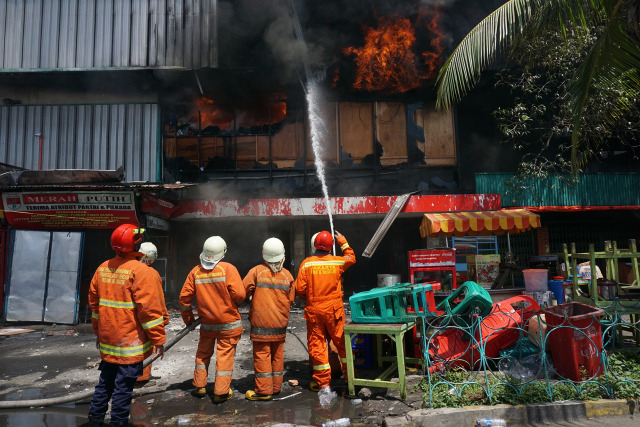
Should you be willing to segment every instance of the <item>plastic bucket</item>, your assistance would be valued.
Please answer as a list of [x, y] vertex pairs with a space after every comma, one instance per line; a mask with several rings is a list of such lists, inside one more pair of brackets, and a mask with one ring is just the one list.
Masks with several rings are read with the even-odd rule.
[[554, 368], [560, 376], [575, 381], [581, 381], [604, 374], [604, 367], [601, 363], [602, 337], [600, 318], [604, 315], [604, 311], [578, 302], [570, 302], [556, 306], [543, 308], [548, 330], [547, 335], [550, 345]]
[[377, 285], [378, 287], [382, 287], [393, 286], [401, 282], [401, 275], [397, 274], [378, 274], [377, 277]]
[[547, 269], [524, 269], [523, 272], [526, 290], [530, 292], [543, 292], [548, 290], [548, 274], [549, 274]]
[[558, 279], [554, 278], [554, 280], [548, 281], [548, 289], [553, 293], [558, 304], [564, 303], [565, 301], [563, 286], [563, 278]]

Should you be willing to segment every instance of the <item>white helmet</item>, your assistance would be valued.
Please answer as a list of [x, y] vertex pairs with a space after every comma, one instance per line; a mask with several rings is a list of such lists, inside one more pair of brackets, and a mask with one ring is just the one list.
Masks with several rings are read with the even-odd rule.
[[282, 241], [277, 238], [269, 238], [264, 242], [263, 247], [263, 258], [266, 262], [271, 263], [280, 261], [284, 258], [285, 254], [285, 249]]
[[202, 267], [207, 270], [213, 269], [218, 262], [225, 256], [227, 250], [227, 246], [224, 240], [219, 236], [212, 236], [207, 239], [204, 243], [202, 252], [200, 255], [200, 259]]
[[315, 245], [315, 240], [319, 233], [319, 231], [312, 236], [310, 243], [310, 252], [312, 255], [315, 251], [316, 250]]
[[284, 263], [285, 249], [282, 241], [276, 238], [269, 238], [264, 242], [263, 247], [263, 258], [266, 263], [269, 267], [274, 273], [281, 271]]
[[143, 257], [139, 260], [147, 265], [151, 265], [156, 260], [158, 253], [156, 246], [150, 242], [143, 242], [140, 246], [139, 252], [143, 254]]

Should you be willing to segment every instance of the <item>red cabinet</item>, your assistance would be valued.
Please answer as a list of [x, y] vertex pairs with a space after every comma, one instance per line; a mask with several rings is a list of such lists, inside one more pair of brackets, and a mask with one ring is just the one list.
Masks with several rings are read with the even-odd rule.
[[455, 249], [448, 248], [442, 249], [431, 249], [408, 251], [409, 269], [409, 277], [410, 283], [415, 284], [431, 282], [437, 282], [441, 284], [441, 289], [450, 291], [457, 288], [456, 277]]

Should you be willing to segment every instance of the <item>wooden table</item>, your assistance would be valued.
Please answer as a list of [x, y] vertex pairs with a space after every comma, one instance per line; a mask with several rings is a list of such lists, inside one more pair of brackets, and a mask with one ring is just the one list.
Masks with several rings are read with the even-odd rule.
[[[344, 326], [347, 364], [347, 371], [348, 391], [349, 395], [355, 396], [355, 385], [395, 389], [399, 389], [401, 400], [407, 399], [405, 363], [422, 363], [422, 358], [406, 357], [404, 350], [404, 335], [415, 327], [415, 321], [405, 323], [387, 323], [383, 324], [361, 323], [349, 323]], [[355, 378], [354, 362], [352, 344], [353, 337], [359, 334], [368, 334], [375, 335], [377, 340], [377, 369], [382, 370], [383, 362], [391, 362], [391, 365], [374, 380], [359, 378]], [[382, 335], [390, 337], [395, 343], [396, 354], [384, 356], [382, 350]], [[387, 380], [396, 370], [398, 374], [399, 383]]]

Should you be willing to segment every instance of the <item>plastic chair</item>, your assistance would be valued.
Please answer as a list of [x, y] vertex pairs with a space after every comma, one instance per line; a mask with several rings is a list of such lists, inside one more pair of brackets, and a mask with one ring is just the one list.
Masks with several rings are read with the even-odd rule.
[[[487, 290], [476, 283], [472, 281], [467, 281], [461, 285], [437, 305], [437, 310], [442, 311], [449, 315], [453, 315], [462, 316], [467, 314], [475, 308], [479, 308], [479, 315], [484, 316], [491, 312], [493, 305], [492, 300]], [[464, 298], [459, 302], [453, 301], [462, 296]]]

